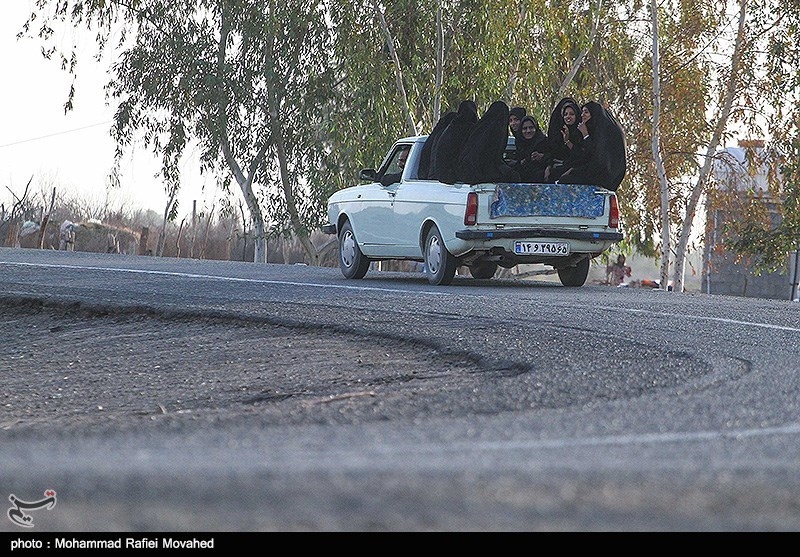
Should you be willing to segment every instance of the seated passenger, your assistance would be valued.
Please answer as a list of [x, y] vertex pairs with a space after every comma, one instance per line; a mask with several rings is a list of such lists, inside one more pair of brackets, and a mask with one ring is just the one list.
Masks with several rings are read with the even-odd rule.
[[567, 169], [577, 164], [581, 164], [585, 156], [581, 147], [582, 139], [577, 120], [580, 113], [580, 107], [574, 99], [567, 97], [559, 102], [551, 115], [548, 131], [548, 136], [551, 152], [551, 160], [544, 172], [544, 181], [551, 183], [556, 182]]
[[564, 183], [587, 184], [598, 185], [613, 191], [618, 188], [626, 173], [626, 144], [623, 130], [611, 113], [598, 103], [590, 100], [581, 109], [581, 123], [579, 127], [582, 137], [584, 159], [562, 174], [559, 182]]
[[513, 135], [517, 140], [521, 135], [521, 131], [520, 127], [522, 119], [528, 114], [524, 107], [515, 106], [509, 110], [509, 127], [510, 135]]
[[550, 144], [547, 137], [540, 128], [537, 121], [532, 116], [528, 115], [521, 120], [520, 131], [520, 136], [516, 141], [515, 157], [516, 161], [516, 168], [520, 174], [521, 182], [536, 183], [544, 182], [544, 173], [550, 158]]
[[419, 179], [434, 179], [434, 174], [432, 165], [433, 153], [440, 138], [443, 132], [456, 116], [456, 112], [448, 111], [440, 118], [427, 138], [420, 154], [420, 161], [418, 167], [418, 175]]
[[502, 101], [495, 101], [473, 127], [461, 153], [456, 169], [456, 176], [458, 181], [470, 184], [497, 182], [519, 182], [519, 174], [506, 163], [503, 156], [508, 142], [508, 131], [509, 109], [506, 103]]
[[457, 181], [456, 172], [456, 167], [465, 142], [478, 119], [476, 102], [471, 101], [462, 101], [456, 115], [442, 132], [432, 152], [430, 175], [435, 179], [444, 183], [453, 184]]

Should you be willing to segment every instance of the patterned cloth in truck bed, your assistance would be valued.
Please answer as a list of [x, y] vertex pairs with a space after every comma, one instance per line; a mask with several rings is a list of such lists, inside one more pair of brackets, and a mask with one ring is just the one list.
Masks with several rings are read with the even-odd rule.
[[531, 216], [576, 217], [594, 218], [604, 215], [605, 194], [596, 193], [600, 188], [590, 185], [560, 184], [536, 184], [509, 183], [497, 185], [493, 201], [490, 208], [490, 218]]

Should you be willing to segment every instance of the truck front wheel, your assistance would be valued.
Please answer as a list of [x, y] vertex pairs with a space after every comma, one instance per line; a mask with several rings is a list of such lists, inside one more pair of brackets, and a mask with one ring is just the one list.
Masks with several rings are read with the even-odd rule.
[[359, 247], [350, 222], [346, 221], [342, 226], [339, 236], [339, 262], [342, 273], [347, 279], [360, 279], [365, 276], [369, 268], [370, 263], [369, 259], [364, 256]]
[[447, 250], [441, 234], [437, 227], [433, 226], [428, 233], [425, 244], [425, 256], [426, 272], [429, 283], [436, 285], [449, 285], [453, 280], [457, 266], [457, 259]]

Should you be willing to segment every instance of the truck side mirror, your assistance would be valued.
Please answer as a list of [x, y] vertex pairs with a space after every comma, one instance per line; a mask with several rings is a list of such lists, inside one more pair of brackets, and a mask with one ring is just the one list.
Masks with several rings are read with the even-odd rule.
[[359, 178], [362, 180], [372, 181], [376, 181], [376, 171], [373, 169], [362, 169], [359, 174]]

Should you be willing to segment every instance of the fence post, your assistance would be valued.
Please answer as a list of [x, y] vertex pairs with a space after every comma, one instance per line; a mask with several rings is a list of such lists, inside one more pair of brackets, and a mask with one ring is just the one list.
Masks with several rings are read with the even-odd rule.
[[139, 243], [138, 251], [138, 255], [147, 255], [147, 246], [149, 235], [149, 227], [142, 227]]

